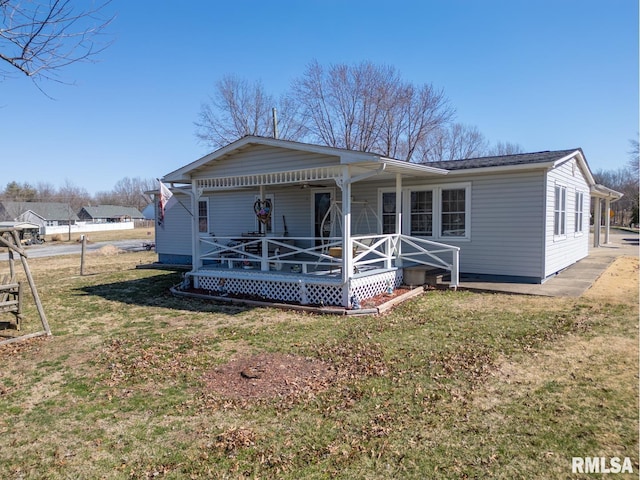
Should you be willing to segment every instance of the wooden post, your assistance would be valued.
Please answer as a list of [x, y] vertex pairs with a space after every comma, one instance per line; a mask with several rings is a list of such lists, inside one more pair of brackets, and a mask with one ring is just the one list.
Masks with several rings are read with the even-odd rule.
[[[41, 302], [38, 294], [37, 289], [30, 270], [28, 263], [27, 264], [26, 252], [22, 252], [20, 256], [21, 256], [21, 260], [31, 291], [35, 301], [38, 312], [40, 316], [43, 327], [47, 335], [51, 336], [51, 331]], [[18, 234], [18, 232], [14, 230], [12, 233], [17, 246], [20, 245], [20, 240]]]
[[82, 244], [81, 253], [80, 274], [82, 277], [84, 274], [85, 255], [86, 249], [86, 237], [85, 235], [81, 235]]

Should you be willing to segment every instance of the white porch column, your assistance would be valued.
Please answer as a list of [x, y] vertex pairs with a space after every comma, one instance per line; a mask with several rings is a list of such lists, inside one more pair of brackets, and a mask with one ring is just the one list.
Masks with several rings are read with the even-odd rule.
[[610, 207], [611, 201], [609, 198], [605, 199], [605, 224], [604, 245], [609, 244], [610, 240], [609, 236], [610, 232], [610, 224], [611, 212]]
[[597, 197], [594, 197], [595, 202], [594, 203], [594, 234], [593, 247], [600, 247], [600, 235], [601, 213], [601, 199]]
[[396, 175], [395, 196], [396, 194], [396, 207], [395, 205], [396, 212], [395, 233], [398, 237], [396, 244], [396, 249], [394, 253], [395, 261], [396, 266], [402, 267], [401, 253], [401, 247], [402, 243], [399, 239], [399, 236], [402, 232], [402, 175], [398, 173]]
[[342, 194], [342, 201], [343, 217], [342, 222], [343, 226], [342, 239], [343, 248], [342, 255], [343, 264], [342, 277], [343, 282], [348, 282], [351, 276], [353, 268], [353, 258], [351, 246], [351, 188], [349, 167], [344, 167], [343, 171]]
[[197, 188], [197, 184], [196, 180], [192, 180], [192, 193], [191, 197], [192, 201], [192, 271], [197, 271], [202, 265], [202, 261], [200, 257], [200, 251], [199, 232], [198, 219], [199, 213], [198, 204], [200, 196]]
[[349, 166], [343, 167], [343, 174], [341, 183], [342, 193], [342, 208], [343, 212], [342, 225], [342, 271], [343, 293], [343, 306], [348, 307], [350, 302], [349, 294], [350, 280], [353, 274], [353, 259], [351, 243], [351, 180]]

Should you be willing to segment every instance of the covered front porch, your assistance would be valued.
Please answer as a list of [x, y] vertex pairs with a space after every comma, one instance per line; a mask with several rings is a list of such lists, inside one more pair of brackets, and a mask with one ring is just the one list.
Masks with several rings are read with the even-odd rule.
[[[351, 307], [366, 299], [398, 288], [403, 282], [404, 268], [417, 265], [450, 271], [451, 277], [450, 286], [454, 288], [459, 284], [458, 265], [458, 248], [443, 244], [400, 234], [352, 236], [345, 243], [343, 238], [273, 237], [261, 236], [237, 238], [230, 237], [216, 238], [200, 238], [201, 266], [188, 274], [194, 288], [214, 296], [241, 295], [262, 299], [311, 305]], [[345, 267], [344, 244], [351, 258], [350, 267]]]
[[[450, 271], [451, 287], [458, 286], [459, 247], [402, 234], [402, 196], [404, 179], [438, 177], [448, 174], [446, 170], [387, 158], [372, 154], [263, 138], [246, 137], [165, 177], [163, 181], [172, 183], [173, 190], [190, 196], [192, 269], [186, 276], [189, 287], [213, 295], [245, 295], [267, 300], [291, 302], [307, 305], [330, 305], [348, 308], [366, 299], [396, 288], [403, 283], [404, 268], [420, 265]], [[383, 211], [378, 194], [382, 191], [396, 193], [390, 213]], [[369, 212], [366, 222], [362, 222], [359, 213]], [[177, 188], [176, 183], [191, 184]]]

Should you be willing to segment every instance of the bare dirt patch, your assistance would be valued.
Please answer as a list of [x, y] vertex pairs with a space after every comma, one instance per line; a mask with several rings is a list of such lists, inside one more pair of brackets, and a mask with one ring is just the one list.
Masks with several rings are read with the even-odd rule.
[[234, 399], [261, 399], [293, 396], [298, 397], [305, 396], [310, 397], [323, 390], [333, 383], [337, 376], [336, 370], [329, 364], [321, 360], [277, 353], [264, 353], [247, 357], [239, 358], [217, 368], [205, 375], [205, 380], [208, 388], [223, 396]]

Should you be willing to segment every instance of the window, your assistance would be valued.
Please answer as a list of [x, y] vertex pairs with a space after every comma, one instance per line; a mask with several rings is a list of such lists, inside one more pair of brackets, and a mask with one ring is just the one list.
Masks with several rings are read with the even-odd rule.
[[576, 192], [575, 203], [575, 233], [583, 233], [583, 206], [584, 194], [581, 192]]
[[410, 234], [417, 236], [433, 236], [433, 191], [412, 191], [410, 198]]
[[[440, 186], [404, 187], [401, 200], [402, 212], [407, 212], [402, 218], [402, 232], [408, 235], [433, 239], [470, 240], [470, 222], [471, 182], [465, 182]], [[396, 193], [390, 189], [380, 189], [378, 199], [379, 208], [378, 212], [383, 234], [395, 234], [396, 212]]]
[[441, 237], [447, 237], [455, 236], [458, 237], [464, 237], [467, 235], [466, 222], [466, 189], [461, 188], [457, 189], [442, 189], [441, 212]]
[[554, 235], [561, 236], [566, 234], [566, 187], [557, 185], [555, 188], [554, 199]]
[[382, 234], [391, 234], [395, 233], [396, 211], [396, 196], [395, 192], [382, 192]]
[[208, 199], [198, 200], [198, 229], [199, 233], [209, 233], [208, 207]]

